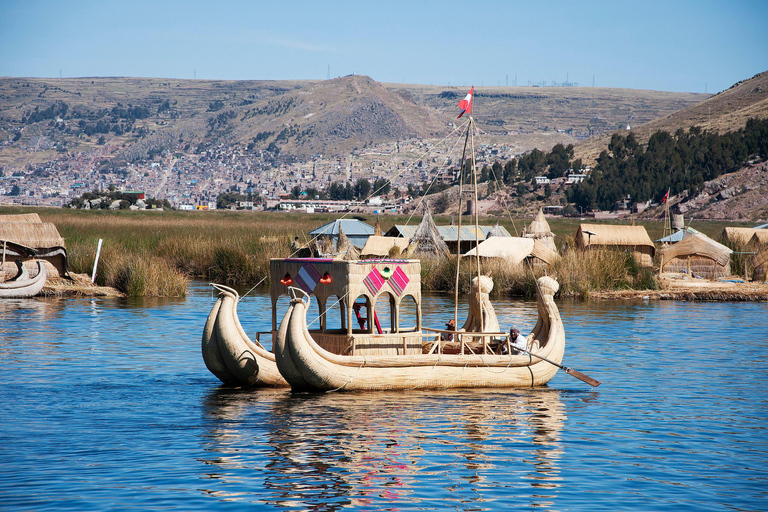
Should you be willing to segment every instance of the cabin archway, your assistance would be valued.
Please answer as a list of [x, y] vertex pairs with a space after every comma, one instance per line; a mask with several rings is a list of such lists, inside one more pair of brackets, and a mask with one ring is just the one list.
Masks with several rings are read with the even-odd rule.
[[374, 317], [374, 332], [378, 334], [389, 332], [392, 333], [398, 332], [398, 309], [395, 297], [390, 292], [383, 292], [377, 296], [373, 305]]
[[408, 294], [401, 298], [398, 309], [398, 314], [399, 318], [398, 325], [398, 332], [412, 332], [419, 331], [421, 328], [419, 321], [420, 315], [418, 303], [413, 295]]

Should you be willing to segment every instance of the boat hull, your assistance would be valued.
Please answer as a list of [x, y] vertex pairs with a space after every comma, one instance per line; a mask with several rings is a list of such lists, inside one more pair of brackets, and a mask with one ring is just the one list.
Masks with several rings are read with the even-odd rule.
[[28, 278], [25, 270], [23, 270], [23, 277], [19, 279], [0, 283], [0, 298], [30, 298], [36, 296], [42, 289], [46, 282], [47, 276], [47, 272], [45, 267], [41, 261], [37, 259], [38, 273], [34, 278]]
[[[432, 354], [377, 356], [350, 356], [334, 354], [325, 350], [314, 341], [307, 327], [306, 316], [306, 303], [300, 299], [293, 299], [283, 321], [275, 343], [275, 356], [283, 376], [294, 389], [335, 390], [374, 390], [497, 387], [531, 387], [545, 385], [556, 373], [559, 367], [530, 355], [490, 355]], [[530, 337], [529, 349], [535, 354], [560, 365], [564, 354], [565, 339], [561, 317], [552, 297], [559, 287], [553, 278], [544, 277], [539, 279], [538, 308], [538, 321]]]
[[204, 362], [209, 371], [226, 385], [265, 387], [284, 387], [289, 385], [277, 369], [274, 354], [250, 339], [240, 324], [237, 314], [237, 305], [239, 297], [236, 291], [229, 288], [217, 285], [220, 295], [209, 315], [203, 330], [201, 348]]

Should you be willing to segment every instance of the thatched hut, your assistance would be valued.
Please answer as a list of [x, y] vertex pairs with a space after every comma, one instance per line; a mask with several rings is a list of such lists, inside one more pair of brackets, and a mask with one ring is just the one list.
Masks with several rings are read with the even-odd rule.
[[448, 257], [450, 253], [448, 247], [441, 237], [435, 224], [433, 219], [427, 202], [425, 201], [423, 207], [423, 216], [421, 221], [410, 240], [407, 252], [409, 257], [431, 256], [435, 257]]
[[526, 261], [536, 268], [550, 265], [558, 259], [559, 255], [541, 241], [536, 239], [520, 237], [490, 237], [463, 255], [466, 257], [473, 257], [478, 254], [481, 259], [501, 259], [511, 265], [517, 265]]
[[580, 224], [575, 234], [575, 244], [578, 249], [586, 250], [595, 247], [630, 251], [641, 266], [652, 266], [655, 252], [655, 247], [646, 230], [643, 226], [610, 225], [600, 224]]
[[768, 272], [768, 245], [764, 245], [757, 253], [752, 256], [752, 261], [753, 273], [752, 277], [753, 281], [764, 281], [768, 280], [767, 276]]
[[543, 209], [540, 209], [535, 219], [531, 223], [523, 232], [522, 237], [531, 238], [538, 240], [543, 244], [553, 251], [557, 252], [556, 245], [554, 239], [555, 235], [553, 234], [549, 225], [543, 213]]
[[755, 232], [747, 243], [747, 247], [752, 251], [759, 251], [763, 246], [768, 245], [768, 229], [756, 229]]
[[722, 236], [723, 240], [732, 247], [745, 247], [755, 234], [759, 233], [763, 236], [768, 236], [768, 229], [737, 227], [725, 227]]
[[[12, 263], [15, 269], [15, 261], [21, 261], [30, 260], [30, 258], [39, 259], [43, 261], [50, 276], [68, 276], [68, 263], [64, 240], [59, 233], [55, 225], [51, 223], [43, 223], [37, 213], [32, 214], [12, 215], [0, 215], [0, 251], [5, 245], [4, 261]], [[3, 244], [3, 242], [13, 243], [28, 249], [20, 252], [10, 250], [8, 243]], [[33, 252], [33, 256], [29, 257], [29, 250]]]
[[397, 257], [404, 253], [410, 241], [410, 238], [378, 236], [374, 235], [369, 237], [364, 247], [360, 252], [360, 258], [365, 259], [393, 257]]
[[701, 233], [695, 233], [684, 238], [680, 241], [663, 248], [660, 252], [660, 266], [661, 272], [686, 273], [693, 276], [710, 279], [726, 276], [730, 274], [730, 258], [732, 250]]

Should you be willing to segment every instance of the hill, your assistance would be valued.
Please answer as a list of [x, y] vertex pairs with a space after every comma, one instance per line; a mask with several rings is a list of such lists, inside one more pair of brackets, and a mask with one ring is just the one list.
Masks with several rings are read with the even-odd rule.
[[[112, 77], [51, 79], [31, 78], [0, 78], [0, 166], [12, 168], [59, 159], [68, 153], [94, 152], [105, 146], [119, 148], [117, 158], [130, 162], [166, 150], [177, 152], [197, 152], [209, 148], [237, 146], [259, 158], [303, 161], [317, 154], [340, 157], [355, 150], [405, 139], [428, 139], [443, 136], [454, 126], [458, 100], [468, 88], [402, 84], [381, 84], [367, 77], [354, 75], [325, 81], [214, 81]], [[702, 101], [708, 95], [620, 89], [572, 87], [479, 87], [476, 91], [475, 117], [490, 142], [510, 143], [521, 151], [537, 145], [547, 149], [558, 142], [575, 142], [577, 137], [659, 117]]]
[[[679, 129], [687, 130], [695, 125], [705, 130], [723, 133], [743, 128], [749, 118], [768, 118], [768, 70], [746, 80], [740, 81], [730, 88], [703, 101], [635, 127], [631, 129], [640, 143], [646, 143], [653, 133], [660, 130], [674, 133]], [[575, 146], [575, 155], [587, 162], [594, 162], [602, 150], [606, 149], [613, 133], [618, 133], [626, 137], [630, 130], [618, 130], [584, 142]]]

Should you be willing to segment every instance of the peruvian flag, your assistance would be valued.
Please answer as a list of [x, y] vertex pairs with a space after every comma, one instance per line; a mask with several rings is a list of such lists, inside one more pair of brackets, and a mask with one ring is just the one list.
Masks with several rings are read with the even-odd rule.
[[460, 114], [459, 114], [457, 118], [461, 117], [466, 113], [471, 114], [472, 103], [474, 94], [474, 87], [472, 87], [466, 96], [457, 104], [462, 110]]
[[664, 196], [662, 200], [662, 204], [665, 204], [667, 201], [669, 197], [670, 191], [669, 187], [668, 190]]

